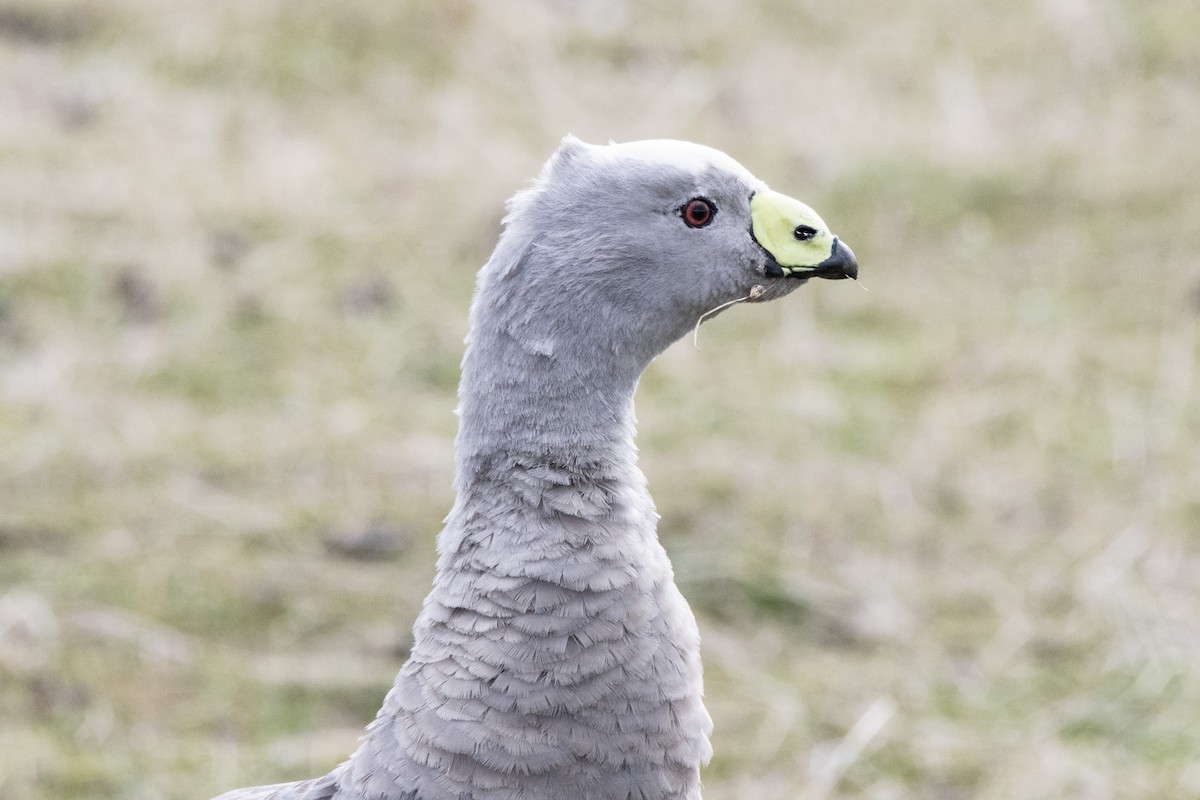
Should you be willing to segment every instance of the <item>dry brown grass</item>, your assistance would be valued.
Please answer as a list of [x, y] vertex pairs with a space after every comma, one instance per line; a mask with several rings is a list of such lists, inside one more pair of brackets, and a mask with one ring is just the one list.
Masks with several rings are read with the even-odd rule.
[[780, 189], [812, 202], [858, 252], [869, 294], [847, 284], [815, 286], [770, 307], [733, 309], [654, 364], [640, 388], [641, 451], [680, 580], [701, 619], [717, 756], [706, 774], [707, 798], [1196, 798], [1200, 788], [1200, 147], [1200, 6], [1192, 2], [848, 3], [465, 3], [16, 0], [0, 4], [0, 773], [2, 798], [202, 798], [238, 784], [320, 774], [346, 755], [389, 684], [432, 572], [432, 540], [450, 503], [454, 386], [472, 277], [495, 241], [504, 198], [524, 184], [566, 131], [595, 142], [667, 135], [721, 146]]

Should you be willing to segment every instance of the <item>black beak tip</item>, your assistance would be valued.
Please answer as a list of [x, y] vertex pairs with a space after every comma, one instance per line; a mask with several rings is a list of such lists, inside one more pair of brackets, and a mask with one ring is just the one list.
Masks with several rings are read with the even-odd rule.
[[822, 271], [821, 276], [836, 279], [856, 279], [858, 274], [858, 264], [853, 251], [834, 236], [834, 243], [831, 256], [818, 266]]
[[788, 277], [801, 280], [819, 278], [831, 280], [856, 279], [858, 274], [858, 264], [852, 250], [835, 237], [830, 257], [814, 267], [794, 268], [783, 267], [770, 253], [766, 251], [766, 262], [763, 268], [764, 275], [769, 278], [781, 278]]
[[853, 279], [857, 279], [858, 273], [858, 264], [852, 253], [850, 253], [845, 265], [843, 267], [843, 274], [846, 278]]

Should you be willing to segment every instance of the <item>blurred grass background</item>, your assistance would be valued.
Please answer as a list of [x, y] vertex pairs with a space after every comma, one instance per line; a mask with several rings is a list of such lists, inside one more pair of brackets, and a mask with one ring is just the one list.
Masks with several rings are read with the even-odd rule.
[[348, 754], [406, 654], [409, 627], [432, 577], [434, 537], [451, 502], [454, 393], [471, 284], [497, 237], [504, 199], [527, 182], [567, 131], [593, 142], [676, 136], [724, 148], [776, 188], [810, 201], [858, 253], [868, 294], [849, 283], [811, 285], [779, 304], [732, 310], [652, 365], [639, 391], [640, 447], [680, 583], [700, 617], [716, 756], [706, 773], [706, 798], [1197, 798], [1200, 786], [1200, 6], [1191, 0], [1021, 0], [1012, 3], [890, 2], [389, 2], [385, 0], [5, 0], [0, 3], [0, 798], [206, 798], [232, 786], [322, 774]]

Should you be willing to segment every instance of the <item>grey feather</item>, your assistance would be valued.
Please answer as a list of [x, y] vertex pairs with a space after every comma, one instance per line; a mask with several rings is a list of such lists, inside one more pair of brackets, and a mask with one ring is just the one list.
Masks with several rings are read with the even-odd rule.
[[[710, 757], [711, 720], [703, 705], [698, 629], [656, 535], [657, 516], [635, 459], [633, 397], [640, 374], [656, 355], [691, 329], [708, 310], [763, 287], [756, 299], [775, 299], [804, 281], [768, 276], [770, 257], [751, 235], [750, 197], [764, 185], [726, 155], [694, 144], [667, 142], [592, 147], [568, 136], [531, 188], [513, 197], [497, 249], [479, 274], [460, 388], [455, 504], [439, 538], [438, 574], [415, 626], [412, 653], [351, 759], [322, 779], [230, 792], [220, 800], [439, 800], [699, 798], [699, 769]], [[692, 197], [709, 198], [719, 210], [712, 224], [697, 230], [684, 225], [678, 209]]]

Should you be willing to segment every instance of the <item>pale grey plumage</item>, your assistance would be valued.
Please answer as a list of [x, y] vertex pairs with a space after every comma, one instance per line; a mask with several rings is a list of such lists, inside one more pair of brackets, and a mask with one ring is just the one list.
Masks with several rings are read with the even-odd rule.
[[[804, 281], [781, 277], [772, 256], [751, 236], [750, 197], [764, 185], [719, 151], [677, 141], [591, 147], [568, 136], [534, 185], [511, 200], [505, 232], [478, 279], [460, 391], [455, 504], [440, 535], [437, 577], [415, 625], [412, 653], [352, 758], [321, 779], [229, 792], [221, 800], [521, 800], [699, 798], [699, 768], [709, 758], [711, 721], [703, 705], [698, 630], [655, 532], [656, 513], [635, 460], [633, 397], [639, 376], [651, 359], [693, 327], [704, 312], [762, 286], [760, 300], [783, 296]], [[718, 210], [710, 225], [695, 229], [685, 224], [679, 210], [693, 197], [708, 198]], [[851, 255], [838, 276], [853, 274]]]

